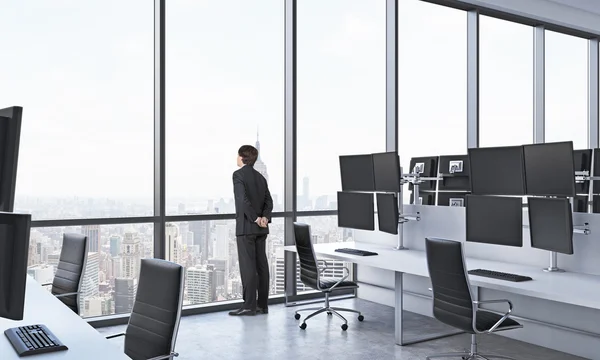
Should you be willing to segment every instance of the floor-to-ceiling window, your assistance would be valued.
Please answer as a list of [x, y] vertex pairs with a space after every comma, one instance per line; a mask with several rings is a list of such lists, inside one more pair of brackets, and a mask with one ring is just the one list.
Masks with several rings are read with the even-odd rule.
[[479, 77], [480, 90], [479, 95], [480, 106], [479, 125], [479, 143], [480, 147], [518, 145], [533, 143], [533, 27], [481, 15], [479, 19]]
[[[237, 151], [241, 145], [248, 144], [259, 148], [259, 157], [254, 167], [267, 179], [274, 202], [274, 211], [283, 211], [284, 110], [284, 7], [282, 1], [268, 0], [257, 2], [242, 0], [229, 1], [195, 2], [174, 0], [168, 2], [166, 18], [166, 197], [167, 215], [224, 215], [200, 220], [169, 222], [166, 227], [166, 258], [185, 266], [187, 276], [185, 299], [187, 305], [225, 300], [239, 299], [242, 295], [236, 244], [232, 174], [236, 169]], [[272, 265], [283, 244], [283, 219], [275, 219], [271, 225], [267, 245], [268, 260]]]
[[[408, 168], [412, 157], [467, 154], [467, 122], [466, 118], [467, 78], [466, 55], [467, 17], [464, 11], [453, 9], [416, 0], [401, 0], [398, 4], [398, 137], [400, 160], [405, 174], [412, 171]], [[404, 201], [408, 204], [410, 192], [404, 191]]]
[[[4, 49], [0, 69], [0, 107], [23, 106], [23, 114], [16, 193], [15, 211], [31, 213], [34, 221], [44, 220], [50, 223], [49, 227], [35, 227], [31, 230], [29, 273], [40, 282], [52, 281], [62, 246], [63, 232], [85, 233], [89, 238], [88, 260], [82, 287], [81, 313], [85, 318], [130, 311], [138, 276], [140, 259], [153, 256], [153, 225], [148, 223], [114, 224], [114, 218], [149, 216], [153, 215], [153, 70], [154, 5], [146, 1], [66, 1], [52, 2], [35, 0], [4, 3], [0, 12], [0, 43]], [[89, 218], [102, 218], [100, 222], [89, 223]]]
[[551, 31], [545, 31], [545, 142], [566, 141], [572, 141], [575, 149], [587, 149], [588, 130], [587, 105], [588, 63], [588, 40]]

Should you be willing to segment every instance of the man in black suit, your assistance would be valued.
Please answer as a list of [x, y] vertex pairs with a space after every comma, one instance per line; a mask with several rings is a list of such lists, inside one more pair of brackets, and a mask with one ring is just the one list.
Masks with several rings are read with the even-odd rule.
[[228, 314], [236, 316], [251, 315], [258, 313], [268, 313], [267, 303], [269, 294], [269, 271], [266, 253], [266, 239], [269, 232], [268, 224], [271, 220], [271, 215], [273, 208], [273, 201], [265, 178], [253, 167], [258, 157], [258, 151], [254, 146], [244, 145], [238, 151], [237, 165], [241, 168], [233, 173], [234, 192], [236, 212], [236, 233], [238, 254], [243, 291], [244, 305], [239, 309]]

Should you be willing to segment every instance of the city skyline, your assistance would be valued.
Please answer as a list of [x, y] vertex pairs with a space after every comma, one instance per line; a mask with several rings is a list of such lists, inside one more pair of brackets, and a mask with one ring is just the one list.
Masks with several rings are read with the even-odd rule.
[[[130, 312], [133, 305], [140, 268], [140, 259], [152, 257], [153, 243], [152, 224], [133, 224], [129, 225], [113, 225], [42, 228], [33, 228], [30, 243], [28, 273], [40, 282], [52, 282], [59, 260], [63, 233], [76, 232], [98, 237], [98, 248], [88, 252], [88, 258], [83, 276], [80, 300], [81, 316], [90, 317]], [[206, 221], [167, 223], [167, 259], [180, 264], [186, 268], [186, 283], [184, 295], [184, 306], [220, 301], [240, 299], [242, 294], [235, 238], [235, 220], [212, 220]], [[271, 225], [266, 248], [270, 272], [270, 294], [284, 294], [284, 234], [283, 219], [276, 218]], [[313, 243], [326, 243], [352, 240], [353, 231], [336, 227], [336, 216], [319, 216], [299, 219], [311, 224]], [[325, 276], [342, 277], [343, 272], [332, 269]], [[311, 291], [300, 281], [298, 271], [298, 292]]]

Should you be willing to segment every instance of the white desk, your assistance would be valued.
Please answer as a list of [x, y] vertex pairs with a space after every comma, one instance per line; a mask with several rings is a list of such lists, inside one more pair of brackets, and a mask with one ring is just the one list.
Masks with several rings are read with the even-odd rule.
[[[467, 270], [480, 268], [528, 276], [534, 280], [523, 282], [513, 282], [475, 276], [469, 276], [472, 286], [487, 288], [564, 303], [596, 309], [600, 309], [600, 276], [596, 276], [577, 273], [544, 273], [541, 268], [523, 265], [494, 261], [466, 258]], [[396, 250], [388, 246], [363, 243], [347, 242], [343, 243], [315, 244], [314, 249], [316, 256], [342, 260], [361, 265], [395, 271], [395, 319], [396, 341], [397, 345], [406, 345], [431, 339], [420, 339], [416, 341], [406, 341], [403, 337], [402, 312], [403, 306], [403, 273], [408, 274], [429, 277], [425, 252], [416, 250]], [[336, 252], [335, 249], [345, 247], [377, 252], [379, 256], [369, 256], [365, 257]], [[286, 246], [284, 250], [296, 252], [295, 246]]]
[[43, 324], [67, 346], [69, 350], [32, 356], [31, 360], [53, 360], [57, 359], [96, 360], [112, 360], [129, 359], [118, 345], [112, 344], [86, 322], [29, 276], [27, 283], [24, 317], [23, 321], [14, 321], [0, 318], [0, 360], [15, 360], [20, 358], [4, 334], [4, 330], [24, 325]]

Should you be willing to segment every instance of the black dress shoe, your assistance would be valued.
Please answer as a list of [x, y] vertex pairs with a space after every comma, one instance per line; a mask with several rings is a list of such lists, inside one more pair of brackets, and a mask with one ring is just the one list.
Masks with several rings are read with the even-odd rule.
[[256, 312], [258, 313], [256, 314], [268, 314], [268, 308], [262, 308], [258, 307]]
[[245, 309], [242, 309], [244, 308], [229, 312], [229, 315], [234, 316], [252, 316], [256, 315], [256, 311], [255, 310]]

